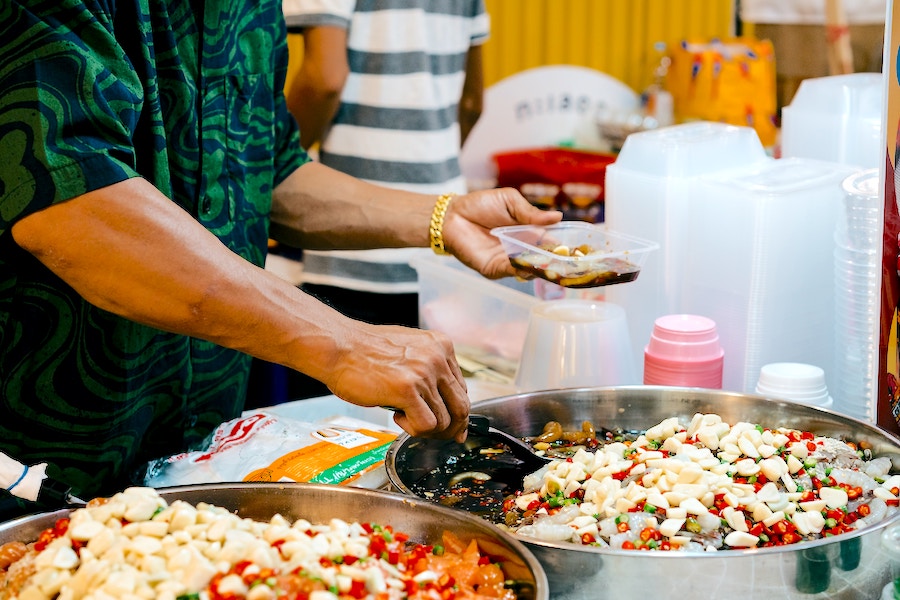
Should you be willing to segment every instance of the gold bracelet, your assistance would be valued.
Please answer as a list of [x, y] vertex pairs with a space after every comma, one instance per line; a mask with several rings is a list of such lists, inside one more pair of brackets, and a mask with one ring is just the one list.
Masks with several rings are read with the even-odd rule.
[[431, 248], [436, 254], [443, 255], [448, 254], [444, 246], [443, 233], [443, 226], [445, 217], [450, 203], [456, 195], [452, 193], [440, 195], [434, 206], [429, 228], [430, 242]]

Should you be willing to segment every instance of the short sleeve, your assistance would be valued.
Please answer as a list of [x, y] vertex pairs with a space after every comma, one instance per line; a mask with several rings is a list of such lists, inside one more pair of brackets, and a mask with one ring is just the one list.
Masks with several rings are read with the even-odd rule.
[[[0, 141], [4, 157], [0, 165], [0, 235], [19, 219], [48, 206], [138, 175], [131, 141], [144, 99], [143, 90], [136, 74], [112, 34], [108, 15], [92, 12], [78, 2], [62, 2], [42, 15], [24, 9], [17, 1], [0, 21]], [[71, 32], [79, 28], [78, 37]]]
[[333, 26], [348, 29], [357, 4], [356, 0], [283, 0], [283, 10], [287, 26], [291, 29], [300, 29], [315, 26]]

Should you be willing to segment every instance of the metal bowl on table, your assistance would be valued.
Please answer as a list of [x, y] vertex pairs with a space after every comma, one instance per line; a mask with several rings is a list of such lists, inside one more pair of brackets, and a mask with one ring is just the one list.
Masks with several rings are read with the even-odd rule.
[[[523, 544], [479, 518], [400, 494], [356, 488], [307, 483], [234, 483], [230, 484], [208, 484], [163, 488], [158, 491], [166, 501], [182, 500], [194, 505], [203, 502], [225, 508], [243, 517], [266, 522], [277, 513], [289, 520], [304, 518], [314, 524], [325, 523], [334, 518], [351, 522], [360, 521], [390, 525], [396, 530], [409, 534], [412, 542], [433, 544], [441, 540], [443, 532], [450, 530], [466, 543], [475, 539], [483, 552], [503, 558], [501, 566], [508, 578], [515, 581], [518, 598], [522, 600], [550, 600], [547, 579], [540, 564]], [[13, 541], [34, 541], [44, 529], [54, 526], [56, 519], [67, 515], [72, 511], [66, 509], [22, 518], [0, 524], [0, 545]]]
[[[883, 530], [900, 519], [897, 511], [883, 521], [860, 530], [833, 537], [781, 547], [698, 553], [674, 552], [639, 552], [540, 541], [517, 535], [544, 565], [554, 600], [580, 600], [629, 597], [682, 597], [696, 599], [739, 598], [743, 600], [877, 598], [891, 577], [890, 562], [880, 543]], [[894, 471], [900, 472], [900, 439], [870, 424], [826, 410], [757, 396], [713, 390], [648, 386], [630, 386], [540, 391], [495, 398], [477, 403], [474, 410], [489, 417], [493, 427], [519, 437], [537, 436], [548, 421], [558, 421], [566, 428], [580, 429], [582, 421], [589, 420], [598, 428], [644, 430], [673, 415], [688, 423], [695, 413], [716, 413], [729, 423], [745, 421], [772, 427], [790, 427], [832, 437], [869, 442], [874, 456], [891, 456]], [[450, 441], [427, 440], [401, 435], [387, 452], [386, 467], [393, 487], [413, 496], [413, 483], [460, 451], [460, 445]]]

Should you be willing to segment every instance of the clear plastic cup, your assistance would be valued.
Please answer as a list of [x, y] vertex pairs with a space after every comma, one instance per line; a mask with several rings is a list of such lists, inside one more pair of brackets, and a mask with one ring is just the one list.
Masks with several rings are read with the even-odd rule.
[[515, 379], [515, 387], [519, 392], [578, 387], [626, 385], [639, 383], [632, 352], [626, 313], [622, 307], [612, 303], [583, 299], [548, 300], [532, 307], [522, 355]]
[[649, 342], [644, 350], [644, 369], [643, 382], [648, 385], [664, 385], [698, 387], [721, 389], [724, 358], [724, 352], [720, 344], [715, 322], [707, 317], [687, 314], [675, 314], [656, 318]]

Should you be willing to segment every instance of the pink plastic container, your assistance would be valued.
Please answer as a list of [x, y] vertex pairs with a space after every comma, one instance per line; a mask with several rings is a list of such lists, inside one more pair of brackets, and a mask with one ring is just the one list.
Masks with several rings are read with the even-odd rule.
[[655, 320], [651, 338], [644, 352], [644, 369], [643, 382], [647, 385], [664, 385], [721, 389], [724, 357], [724, 352], [720, 345], [715, 322], [707, 317], [685, 314], [661, 316]]

